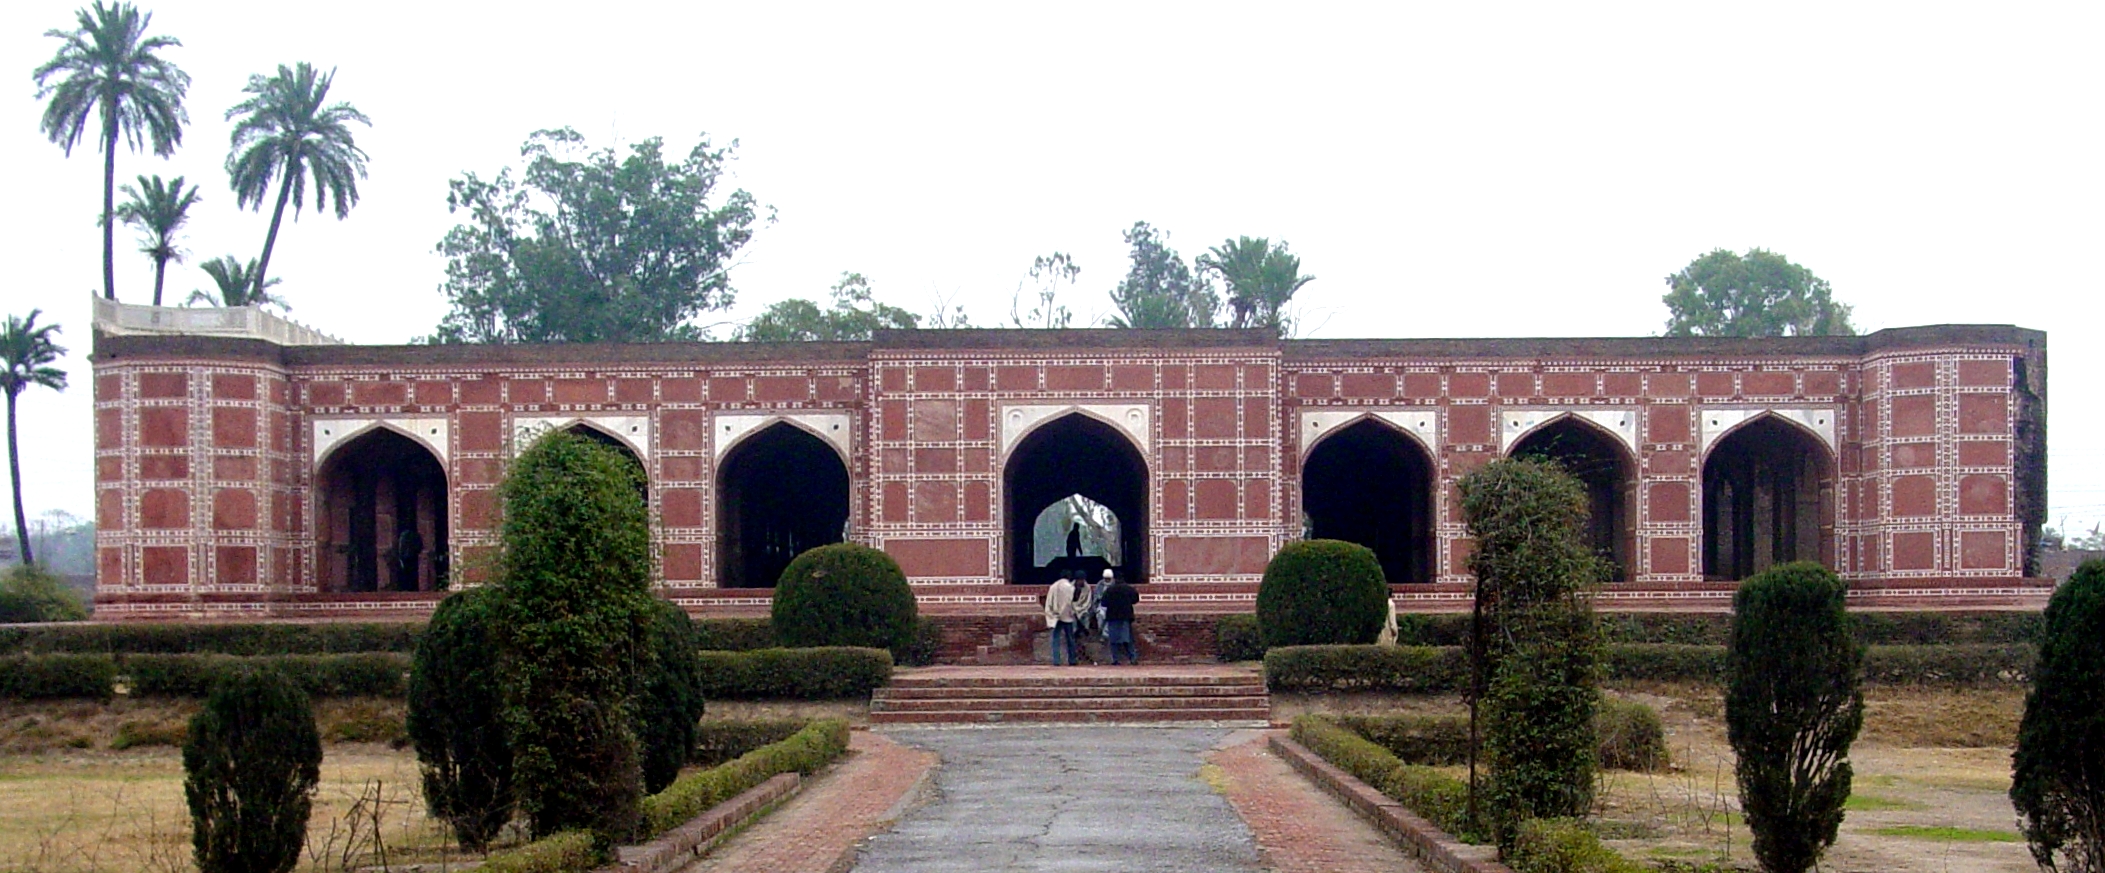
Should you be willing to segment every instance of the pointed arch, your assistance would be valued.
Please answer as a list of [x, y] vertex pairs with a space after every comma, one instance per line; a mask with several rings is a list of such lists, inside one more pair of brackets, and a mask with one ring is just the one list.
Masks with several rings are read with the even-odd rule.
[[723, 454], [717, 475], [717, 578], [719, 587], [772, 587], [793, 558], [811, 548], [845, 540], [850, 504], [848, 469], [833, 445], [798, 422], [783, 420], [749, 431]]
[[846, 413], [809, 413], [805, 414], [765, 414], [761, 415], [723, 414], [715, 417], [719, 431], [716, 436], [715, 453], [719, 462], [749, 438], [780, 424], [802, 430], [834, 450], [843, 467], [851, 463], [849, 440], [852, 429], [852, 417]]
[[[1007, 453], [1003, 461], [1002, 498], [1010, 582], [1045, 585], [1062, 572], [1115, 568], [1127, 581], [1140, 582], [1146, 577], [1150, 515], [1149, 470], [1144, 452], [1122, 428], [1080, 408], [1032, 424]], [[1077, 494], [1109, 509], [1118, 521], [1121, 565], [1101, 567], [1092, 561], [1062, 557], [1038, 567], [1034, 559], [1034, 524], [1045, 507]]]
[[1587, 539], [1594, 552], [1611, 563], [1610, 579], [1623, 582], [1630, 578], [1635, 550], [1634, 504], [1637, 478], [1635, 458], [1615, 432], [1588, 417], [1567, 413], [1547, 419], [1525, 430], [1525, 435], [1508, 442], [1507, 457], [1542, 457], [1560, 464], [1584, 485], [1588, 499]]
[[316, 478], [316, 521], [315, 578], [319, 589], [326, 592], [429, 591], [447, 588], [449, 571], [448, 476], [439, 456], [428, 445], [397, 427], [375, 422], [333, 445], [320, 464]]
[[1736, 581], [1790, 561], [1818, 561], [1831, 567], [1835, 564], [1836, 473], [1838, 460], [1820, 433], [1791, 417], [1764, 411], [1732, 426], [1712, 440], [1702, 459], [1703, 572], [1707, 578]]
[[1393, 584], [1432, 582], [1435, 544], [1435, 460], [1418, 438], [1394, 422], [1369, 415], [1329, 429], [1313, 441], [1302, 464], [1302, 504], [1306, 537], [1354, 542], [1374, 550], [1388, 581]]
[[318, 470], [343, 447], [374, 430], [388, 430], [419, 444], [429, 451], [444, 469], [449, 469], [450, 420], [443, 417], [414, 417], [393, 419], [316, 419], [312, 421], [313, 469]]

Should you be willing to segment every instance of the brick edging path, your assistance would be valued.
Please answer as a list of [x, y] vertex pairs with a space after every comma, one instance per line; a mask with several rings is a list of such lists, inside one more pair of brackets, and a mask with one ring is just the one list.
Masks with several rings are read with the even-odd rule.
[[692, 819], [643, 844], [618, 848], [615, 863], [597, 869], [596, 873], [668, 873], [689, 863], [706, 852], [731, 830], [759, 817], [800, 791], [801, 774], [791, 772], [776, 775], [761, 784], [711, 808]]
[[1324, 760], [1280, 731], [1269, 736], [1270, 745], [1276, 754], [1400, 843], [1406, 851], [1430, 868], [1445, 873], [1513, 873], [1512, 869], [1495, 859], [1495, 849], [1487, 846], [1473, 846], [1461, 842], [1403, 806], [1350, 774]]

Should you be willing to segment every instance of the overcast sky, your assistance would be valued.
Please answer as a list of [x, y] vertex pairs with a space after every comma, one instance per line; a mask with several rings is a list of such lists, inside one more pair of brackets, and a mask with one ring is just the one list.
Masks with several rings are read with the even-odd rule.
[[[372, 172], [348, 221], [309, 212], [284, 226], [271, 266], [296, 319], [356, 343], [399, 343], [429, 332], [445, 311], [436, 243], [450, 226], [445, 183], [465, 171], [494, 175], [534, 129], [572, 125], [597, 146], [662, 136], [675, 156], [707, 136], [740, 143], [731, 181], [777, 211], [732, 272], [738, 306], [707, 321], [740, 319], [789, 296], [821, 299], [843, 270], [867, 274], [881, 300], [922, 313], [948, 298], [982, 324], [1002, 322], [1034, 255], [1069, 251], [1084, 270], [1068, 304], [1081, 322], [1103, 317], [1126, 258], [1119, 231], [1140, 219], [1162, 228], [1187, 259], [1235, 234], [1287, 240], [1316, 278], [1296, 299], [1310, 337], [1643, 336], [1662, 330], [1664, 277], [1711, 248], [1778, 250], [1828, 280], [1864, 330], [1933, 323], [2010, 323], [2051, 331], [2051, 522], [2082, 530], [2105, 519], [2105, 405], [2096, 401], [2105, 345], [2088, 336], [2100, 311], [2102, 5], [1866, 4], [1010, 4], [597, 3], [535, 6], [449, 2], [324, 3], [151, 2], [152, 30], [184, 41], [165, 54], [193, 76], [184, 146], [170, 160], [121, 150], [118, 177], [183, 174], [205, 191], [185, 240], [191, 263], [170, 267], [169, 298], [211, 285], [195, 263], [220, 254], [257, 255], [269, 215], [236, 209], [223, 168], [230, 126], [223, 118], [249, 76], [302, 60], [338, 70], [332, 98], [352, 102], [374, 121], [356, 132]], [[100, 155], [86, 142], [68, 158], [41, 134], [30, 72], [59, 46], [44, 30], [73, 27], [74, 2], [0, 3], [0, 71], [15, 70], [0, 146], [11, 176], [5, 312], [42, 308], [63, 326], [72, 388], [29, 391], [21, 405], [28, 507], [90, 513], [89, 297], [99, 286]], [[128, 303], [151, 297], [151, 264], [120, 230], [118, 296]]]

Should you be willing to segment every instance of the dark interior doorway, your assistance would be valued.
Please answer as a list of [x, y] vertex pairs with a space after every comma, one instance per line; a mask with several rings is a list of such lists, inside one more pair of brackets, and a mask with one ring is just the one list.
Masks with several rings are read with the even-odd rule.
[[849, 475], [839, 455], [823, 440], [793, 425], [780, 421], [740, 441], [726, 456], [719, 471], [718, 556], [720, 587], [773, 587], [792, 559], [811, 548], [843, 541], [849, 513]]
[[1432, 582], [1434, 561], [1432, 461], [1416, 441], [1382, 422], [1369, 418], [1358, 421], [1323, 438], [1310, 452], [1302, 473], [1302, 494], [1308, 537], [1355, 542], [1374, 551], [1390, 584]]
[[1541, 457], [1560, 464], [1584, 485], [1588, 499], [1587, 541], [1598, 557], [1610, 562], [1609, 580], [1625, 581], [1629, 578], [1635, 539], [1630, 506], [1634, 469], [1627, 453], [1614, 437], [1583, 419], [1567, 416], [1541, 426], [1521, 439], [1509, 453], [1513, 457]]
[[[1008, 532], [1009, 582], [1025, 584], [1048, 584], [1064, 571], [1110, 568], [1128, 582], [1145, 582], [1148, 511], [1148, 474], [1146, 463], [1134, 445], [1114, 427], [1081, 413], [1071, 413], [1044, 424], [1024, 438], [1009, 455], [1004, 472], [1004, 517]], [[1089, 562], [1087, 556], [1071, 560], [1063, 551], [1040, 565], [1035, 544], [1035, 524], [1045, 509], [1076, 494], [1108, 509], [1116, 518], [1119, 564], [1113, 565], [1103, 556], [1093, 556], [1104, 564]]]
[[1833, 515], [1831, 463], [1823, 446], [1806, 431], [1773, 416], [1765, 416], [1731, 431], [1714, 446], [1703, 464], [1703, 572], [1707, 578], [1736, 582], [1779, 564], [1800, 560], [1830, 562]]
[[449, 575], [446, 473], [438, 460], [425, 446], [395, 431], [377, 427], [347, 442], [330, 455], [319, 473], [317, 581], [322, 592], [428, 591], [446, 589]]

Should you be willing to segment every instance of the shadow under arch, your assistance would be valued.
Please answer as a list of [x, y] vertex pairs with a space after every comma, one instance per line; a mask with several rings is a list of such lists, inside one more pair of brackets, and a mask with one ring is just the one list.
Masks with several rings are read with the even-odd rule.
[[1772, 413], [1753, 417], [1722, 434], [1705, 455], [1702, 466], [1703, 572], [1707, 579], [1734, 581], [1755, 575], [1775, 565], [1795, 561], [1815, 561], [1834, 566], [1835, 458], [1820, 438], [1799, 424]]
[[1009, 453], [1003, 469], [1003, 519], [1006, 529], [1010, 583], [1048, 584], [1067, 567], [1063, 557], [1040, 565], [1035, 558], [1034, 526], [1041, 513], [1049, 506], [1077, 494], [1110, 510], [1117, 520], [1120, 564], [1111, 567], [1127, 582], [1144, 582], [1146, 576], [1149, 510], [1148, 465], [1137, 447], [1119, 429], [1081, 411], [1072, 411], [1046, 421], [1025, 435]]
[[447, 587], [449, 573], [448, 482], [439, 458], [423, 443], [387, 426], [374, 426], [338, 444], [324, 458], [316, 474], [316, 584], [319, 591], [339, 593], [442, 590]]
[[819, 437], [786, 421], [776, 421], [744, 437], [725, 454], [717, 475], [717, 571], [719, 587], [773, 587], [791, 560], [807, 549], [844, 541], [850, 506], [848, 471], [835, 449]]
[[1314, 443], [1302, 465], [1302, 501], [1308, 538], [1344, 540], [1373, 549], [1389, 583], [1425, 583], [1433, 580], [1435, 543], [1433, 461], [1419, 440], [1386, 422], [1369, 416], [1327, 433]]
[[1508, 451], [1509, 458], [1534, 457], [1554, 461], [1573, 475], [1585, 488], [1589, 508], [1585, 534], [1587, 543], [1597, 555], [1610, 562], [1609, 580], [1628, 581], [1634, 563], [1635, 535], [1633, 504], [1636, 479], [1634, 462], [1624, 445], [1612, 434], [1591, 421], [1567, 414], [1538, 426], [1516, 441]]

